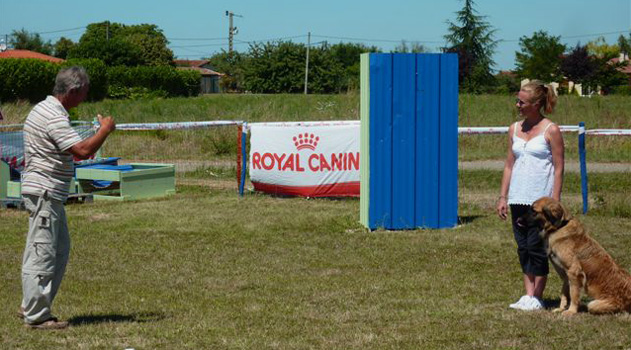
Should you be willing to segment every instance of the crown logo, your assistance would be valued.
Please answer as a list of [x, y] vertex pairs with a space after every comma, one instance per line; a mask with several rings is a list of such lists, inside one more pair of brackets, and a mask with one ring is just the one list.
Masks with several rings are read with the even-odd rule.
[[319, 137], [309, 133], [305, 133], [303, 134], [299, 134], [293, 137], [294, 144], [299, 151], [303, 149], [315, 150], [320, 139]]

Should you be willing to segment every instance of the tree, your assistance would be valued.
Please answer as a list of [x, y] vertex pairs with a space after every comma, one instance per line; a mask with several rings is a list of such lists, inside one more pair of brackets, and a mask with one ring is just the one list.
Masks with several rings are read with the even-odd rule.
[[561, 66], [561, 71], [564, 76], [573, 82], [581, 84], [588, 81], [593, 78], [598, 68], [598, 63], [594, 57], [590, 56], [588, 51], [587, 46], [581, 46], [579, 42], [571, 52], [562, 59]]
[[516, 71], [521, 78], [538, 79], [547, 82], [558, 81], [562, 79], [561, 65], [562, 55], [566, 49], [565, 45], [560, 43], [560, 37], [550, 36], [544, 31], [534, 32], [533, 37], [522, 37], [518, 40], [522, 52], [516, 52]]
[[304, 67], [306, 52], [306, 45], [280, 41], [278, 42], [268, 42], [264, 44], [255, 43], [250, 46], [249, 53], [249, 61], [248, 65], [244, 67], [244, 88], [249, 91], [257, 93], [296, 93], [304, 90]]
[[618, 39], [618, 45], [621, 53], [625, 54], [627, 56], [631, 54], [631, 33], [628, 40], [624, 35], [620, 35]]
[[601, 36], [595, 40], [587, 43], [587, 46], [589, 53], [599, 58], [607, 60], [618, 57], [621, 48], [616, 45], [611, 45], [607, 44], [605, 38]]
[[173, 52], [167, 47], [168, 41], [161, 30], [156, 25], [148, 24], [125, 26], [121, 34], [125, 37], [126, 40], [140, 48], [142, 61], [147, 65], [153, 66], [166, 65], [173, 65]]
[[622, 63], [612, 63], [603, 58], [598, 58], [597, 70], [594, 75], [593, 79], [589, 80], [589, 86], [592, 88], [600, 87], [603, 94], [610, 94], [616, 87], [628, 85], [628, 79], [626, 75], [617, 69], [624, 64]]
[[222, 90], [230, 92], [239, 92], [243, 91], [243, 67], [245, 63], [246, 56], [234, 50], [231, 54], [222, 49], [222, 52], [215, 54], [208, 59], [213, 69], [221, 73], [225, 74], [221, 79], [220, 83]]
[[71, 40], [67, 38], [63, 37], [61, 37], [54, 45], [53, 47], [54, 51], [54, 56], [59, 58], [66, 59], [70, 50], [75, 46], [75, 43]]
[[156, 66], [161, 65], [173, 65], [173, 53], [167, 46], [168, 42], [162, 32], [157, 26], [148, 24], [134, 25], [127, 25], [107, 22], [93, 23], [87, 26], [86, 32], [82, 36], [79, 42], [70, 52], [68, 56], [72, 58], [98, 58], [104, 61], [108, 66], [117, 65], [125, 65], [129, 66], [142, 65]]
[[425, 46], [417, 42], [413, 42], [408, 46], [407, 42], [404, 39], [400, 44], [396, 46], [392, 52], [395, 53], [424, 53], [429, 51]]
[[13, 29], [9, 43], [16, 49], [28, 50], [37, 52], [48, 55], [52, 54], [52, 46], [50, 41], [44, 42], [40, 35], [37, 33], [30, 33], [24, 28], [18, 31]]
[[[345, 75], [345, 70], [340, 61], [337, 60], [331, 47], [326, 42], [319, 47], [310, 49], [310, 57], [308, 91], [314, 93], [340, 93], [342, 89], [348, 89], [348, 81]], [[358, 62], [360, 57], [357, 57]]]
[[101, 60], [108, 66], [116, 66], [120, 65], [131, 66], [135, 66], [144, 64], [141, 58], [140, 48], [130, 43], [118, 38], [114, 38], [110, 40], [98, 39], [94, 39], [82, 40], [69, 51], [68, 58], [96, 58]]
[[329, 54], [333, 57], [335, 61], [339, 63], [344, 71], [342, 77], [339, 81], [340, 86], [339, 87], [340, 90], [356, 90], [359, 88], [360, 78], [360, 55], [363, 53], [369, 53], [380, 52], [380, 49], [374, 46], [366, 46], [362, 44], [352, 43], [340, 43], [329, 46]]
[[492, 59], [497, 43], [493, 38], [495, 31], [488, 22], [484, 21], [485, 17], [477, 15], [477, 11], [473, 8], [474, 4], [474, 0], [464, 0], [464, 8], [456, 13], [457, 17], [456, 23], [448, 21], [449, 29], [449, 34], [444, 36], [449, 46], [442, 50], [448, 52], [457, 53], [459, 57], [459, 80], [461, 89], [465, 91], [474, 92], [480, 92], [483, 86], [492, 85], [493, 81], [492, 69], [496, 63]]

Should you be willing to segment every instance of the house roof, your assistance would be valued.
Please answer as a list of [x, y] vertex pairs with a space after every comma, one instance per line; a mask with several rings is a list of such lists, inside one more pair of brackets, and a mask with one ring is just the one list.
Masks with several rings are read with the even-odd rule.
[[60, 58], [55, 57], [32, 51], [28, 50], [9, 50], [0, 52], [0, 58], [31, 58], [43, 60], [58, 63], [66, 61]]
[[509, 70], [500, 70], [498, 73], [498, 75], [510, 76], [511, 77], [515, 77], [518, 75], [514, 72]]
[[[631, 60], [627, 59], [626, 60], [622, 60], [622, 63], [625, 63], [626, 61], [626, 65], [617, 68], [617, 70], [623, 73], [631, 75]], [[621, 63], [621, 62], [620, 58], [614, 58], [608, 61], [615, 64]]]
[[200, 72], [202, 76], [224, 76], [225, 74], [214, 71], [210, 69], [199, 67], [184, 67], [180, 66], [175, 68], [182, 70], [195, 70]]
[[174, 62], [176, 66], [185, 67], [200, 67], [211, 62], [208, 60], [174, 60]]

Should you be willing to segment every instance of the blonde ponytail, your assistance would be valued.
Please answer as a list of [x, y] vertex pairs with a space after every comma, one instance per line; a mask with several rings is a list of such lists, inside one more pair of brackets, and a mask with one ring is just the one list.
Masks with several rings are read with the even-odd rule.
[[530, 93], [531, 97], [528, 102], [534, 103], [538, 103], [540, 107], [540, 111], [542, 111], [546, 114], [553, 113], [557, 100], [557, 96], [552, 87], [538, 80], [533, 80], [521, 86], [521, 90]]

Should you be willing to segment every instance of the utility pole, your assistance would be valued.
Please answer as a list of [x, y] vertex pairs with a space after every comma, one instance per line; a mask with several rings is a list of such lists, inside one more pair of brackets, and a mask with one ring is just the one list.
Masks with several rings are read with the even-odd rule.
[[308, 81], [309, 63], [310, 43], [310, 32], [308, 32], [308, 38], [306, 50], [306, 60], [305, 75], [304, 94], [307, 95], [308, 93]]
[[238, 17], [243, 18], [243, 16], [235, 14], [234, 13], [230, 11], [226, 11], [226, 16], [230, 17], [229, 18], [229, 37], [228, 35], [229, 41], [229, 51], [228, 49], [229, 56], [232, 56], [233, 46], [233, 38], [238, 32], [238, 28], [233, 26], [233, 17]]

